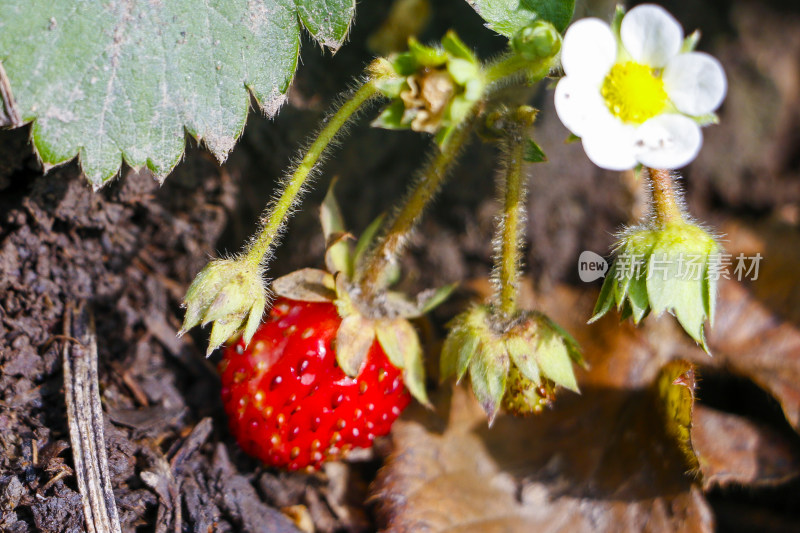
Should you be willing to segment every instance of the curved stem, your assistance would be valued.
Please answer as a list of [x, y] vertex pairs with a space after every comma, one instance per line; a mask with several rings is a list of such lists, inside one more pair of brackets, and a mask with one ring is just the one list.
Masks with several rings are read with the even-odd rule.
[[385, 273], [404, 247], [410, 232], [418, 221], [424, 209], [434, 197], [445, 180], [451, 167], [469, 136], [473, 117], [469, 116], [449, 137], [430, 161], [424, 170], [380, 240], [370, 253], [364, 266], [357, 275], [360, 274], [359, 285], [362, 294], [368, 297], [383, 289]]
[[283, 189], [278, 197], [268, 205], [262, 218], [261, 226], [257, 235], [248, 246], [244, 259], [254, 267], [263, 263], [275, 244], [276, 238], [280, 233], [306, 182], [317, 166], [321, 157], [344, 126], [360, 109], [365, 104], [379, 93], [374, 79], [370, 79], [361, 86], [330, 118], [291, 175], [282, 183]]
[[651, 180], [651, 196], [652, 210], [656, 221], [660, 226], [664, 226], [672, 222], [677, 222], [683, 220], [683, 215], [679, 200], [679, 194], [674, 185], [670, 171], [662, 169], [654, 169], [647, 167], [645, 169]]
[[501, 186], [501, 192], [504, 204], [502, 212], [498, 219], [496, 240], [498, 247], [495, 258], [495, 282], [498, 286], [496, 296], [499, 301], [500, 311], [507, 317], [513, 316], [517, 309], [518, 283], [522, 252], [521, 248], [524, 231], [524, 201], [526, 192], [523, 172], [525, 137], [517, 134], [511, 134], [505, 142], [507, 159], [504, 179]]

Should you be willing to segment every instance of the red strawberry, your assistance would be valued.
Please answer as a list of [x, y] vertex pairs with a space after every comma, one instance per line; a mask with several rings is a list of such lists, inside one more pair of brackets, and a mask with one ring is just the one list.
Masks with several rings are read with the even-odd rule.
[[295, 470], [305, 468], [316, 470], [325, 460], [338, 458], [352, 447], [371, 447], [375, 437], [387, 434], [393, 422], [410, 401], [399, 370], [392, 365], [377, 341], [373, 342], [359, 374], [354, 378], [347, 377], [337, 364], [333, 344], [341, 320], [334, 305], [326, 302], [302, 302], [279, 297], [274, 303], [268, 319], [261, 325], [246, 349], [242, 340], [228, 347], [219, 366], [222, 383], [222, 397], [232, 433], [245, 451], [270, 465]]

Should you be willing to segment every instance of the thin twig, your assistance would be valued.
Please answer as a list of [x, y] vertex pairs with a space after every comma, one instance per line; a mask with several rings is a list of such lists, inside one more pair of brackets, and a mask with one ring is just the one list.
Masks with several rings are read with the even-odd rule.
[[98, 380], [96, 336], [93, 317], [85, 304], [69, 304], [65, 313], [64, 336], [80, 339], [80, 344], [66, 344], [63, 350], [63, 366], [68, 425], [79, 490], [81, 494], [87, 531], [91, 533], [122, 533], [108, 467]]
[[10, 126], [15, 128], [23, 125], [23, 122], [18, 112], [9, 81], [3, 66], [2, 61], [0, 61], [0, 98], [3, 104], [0, 108], [0, 126]]

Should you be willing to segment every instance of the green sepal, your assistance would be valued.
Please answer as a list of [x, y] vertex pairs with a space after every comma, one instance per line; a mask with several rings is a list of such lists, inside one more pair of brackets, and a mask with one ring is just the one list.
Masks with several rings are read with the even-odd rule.
[[616, 262], [613, 262], [608, 272], [602, 285], [601, 290], [594, 308], [592, 316], [587, 323], [590, 324], [594, 323], [611, 310], [615, 303], [614, 292], [616, 281]]
[[630, 306], [634, 323], [638, 324], [649, 312], [650, 308], [645, 275], [641, 275], [632, 280], [628, 288], [628, 302]]
[[456, 58], [451, 58], [447, 63], [447, 70], [455, 82], [464, 87], [469, 81], [478, 78], [480, 71], [479, 66], [474, 63], [464, 59]]
[[241, 327], [242, 316], [237, 319], [227, 320], [215, 320], [212, 326], [209, 338], [209, 345], [206, 353], [206, 357], [210, 356], [215, 349], [229, 340]]
[[621, 279], [617, 279], [613, 287], [614, 299], [616, 303], [617, 311], [621, 311], [626, 301], [628, 291], [632, 278], [630, 272], [620, 273]]
[[620, 323], [632, 317], [633, 313], [630, 303], [626, 300], [618, 311], [619, 313], [619, 317]]
[[374, 82], [379, 91], [385, 96], [390, 99], [399, 98], [402, 91], [408, 89], [408, 84], [405, 77], [385, 77], [383, 78], [379, 78]]
[[444, 65], [448, 59], [447, 53], [441, 48], [426, 46], [421, 44], [416, 38], [411, 37], [408, 44], [409, 52], [415, 60], [418, 66], [432, 68]]
[[449, 297], [458, 285], [458, 281], [450, 284], [440, 287], [431, 291], [426, 291], [418, 296], [418, 302], [422, 302], [419, 308], [422, 315], [426, 314], [434, 309], [449, 298]]
[[483, 97], [485, 86], [484, 80], [480, 78], [474, 78], [469, 80], [468, 80], [464, 87], [463, 98], [470, 102], [474, 103], [478, 101]]
[[703, 115], [693, 116], [689, 117], [696, 122], [699, 126], [704, 127], [711, 125], [719, 124], [720, 120], [717, 114], [712, 112]]
[[346, 238], [340, 238], [346, 234], [344, 219], [334, 193], [334, 189], [338, 179], [334, 178], [331, 182], [320, 208], [320, 218], [326, 245], [325, 262], [330, 273], [342, 272], [348, 277], [352, 277], [352, 263], [349, 246]]
[[374, 219], [368, 226], [361, 235], [356, 244], [354, 254], [354, 265], [357, 269], [361, 265], [366, 253], [370, 249], [375, 238], [385, 219], [385, 212]]
[[470, 333], [468, 330], [455, 328], [447, 337], [443, 345], [440, 362], [440, 379], [442, 382], [455, 374], [457, 381], [461, 381], [468, 368], [470, 362], [477, 350], [479, 343], [478, 337]]
[[622, 21], [626, 13], [625, 7], [621, 4], [617, 4], [615, 8], [615, 12], [612, 18], [610, 26], [613, 33], [617, 37], [617, 42], [621, 42], [620, 34]]
[[399, 99], [395, 99], [371, 122], [371, 127], [393, 130], [399, 130], [410, 129], [410, 122], [404, 122], [405, 109], [404, 102]]
[[589, 368], [583, 357], [581, 348], [578, 342], [573, 336], [560, 326], [554, 322], [548, 317], [542, 315], [543, 319], [546, 320], [547, 324], [560, 335], [564, 344], [568, 354], [574, 363], [584, 368]]
[[248, 346], [259, 326], [266, 307], [266, 298], [263, 292], [255, 300], [248, 314], [248, 318], [243, 331], [242, 336], [244, 344]]
[[465, 119], [472, 109], [474, 102], [469, 101], [463, 94], [453, 97], [445, 113], [445, 118], [452, 123], [458, 123]]
[[579, 389], [572, 366], [572, 358], [569, 353], [561, 335], [549, 328], [540, 328], [538, 345], [536, 347], [536, 360], [542, 374], [557, 384], [577, 393]]
[[[702, 338], [705, 315], [705, 305], [703, 299], [703, 280], [688, 280], [680, 279], [678, 270], [679, 266], [678, 256], [663, 252], [661, 247], [657, 247], [653, 252], [648, 263], [648, 274], [646, 284], [650, 306], [654, 314], [658, 315], [665, 311], [672, 311], [680, 323], [687, 332], [696, 342], [700, 343]], [[661, 264], [663, 268], [655, 269], [657, 262]]]
[[680, 53], [686, 53], [693, 52], [696, 48], [698, 44], [701, 37], [701, 33], [699, 29], [693, 32], [689, 35], [685, 37], [683, 41], [681, 46]]
[[391, 59], [392, 66], [396, 73], [401, 76], [409, 76], [415, 73], [419, 69], [419, 64], [415, 56], [409, 52], [405, 52], [396, 55]]
[[420, 349], [415, 356], [406, 362], [406, 366], [403, 370], [403, 377], [405, 385], [413, 397], [422, 404], [427, 407], [432, 409], [432, 405], [428, 397], [425, 385], [424, 372], [424, 366], [421, 349]]
[[510, 362], [502, 343], [482, 343], [469, 363], [470, 379], [475, 396], [487, 414], [490, 426], [492, 425], [497, 414], [505, 391], [508, 375]]
[[476, 65], [479, 63], [478, 60], [472, 51], [458, 36], [453, 30], [449, 30], [441, 39], [441, 43], [444, 50], [450, 54], [454, 58], [462, 59]]
[[547, 161], [547, 157], [541, 148], [534, 140], [529, 138], [525, 146], [524, 153], [523, 157], [525, 161], [534, 163], [543, 162]]
[[525, 339], [517, 337], [512, 337], [505, 340], [506, 349], [512, 362], [522, 374], [526, 378], [532, 381], [538, 386], [542, 383], [540, 368], [536, 361], [535, 351], [536, 347], [530, 345], [530, 343]]
[[577, 136], [574, 134], [570, 133], [566, 138], [564, 142], [566, 144], [570, 144], [581, 141], [581, 137]]

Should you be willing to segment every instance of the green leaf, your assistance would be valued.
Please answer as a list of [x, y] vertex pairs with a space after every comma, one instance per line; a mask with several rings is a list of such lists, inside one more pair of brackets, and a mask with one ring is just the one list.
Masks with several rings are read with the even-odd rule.
[[501, 34], [510, 38], [518, 31], [535, 19], [543, 19], [552, 23], [560, 32], [564, 31], [572, 18], [574, 11], [574, 0], [466, 0], [487, 23], [488, 27]]
[[294, 0], [295, 7], [304, 27], [309, 31], [320, 44], [335, 51], [340, 47], [348, 33], [355, 12], [356, 0]]
[[214, 0], [205, 3], [177, 0], [162, 2], [125, 2], [121, 0], [58, 2], [39, 0], [0, 0], [0, 55], [22, 119], [33, 124], [33, 142], [45, 165], [60, 164], [79, 155], [85, 174], [97, 189], [117, 173], [123, 160], [133, 167], [149, 167], [161, 181], [182, 158], [186, 132], [203, 141], [220, 162], [225, 159], [243, 130], [252, 94], [259, 102], [263, 112], [273, 116], [281, 106], [297, 65], [302, 22], [322, 45], [337, 48], [344, 40], [356, 6], [354, 0]]

